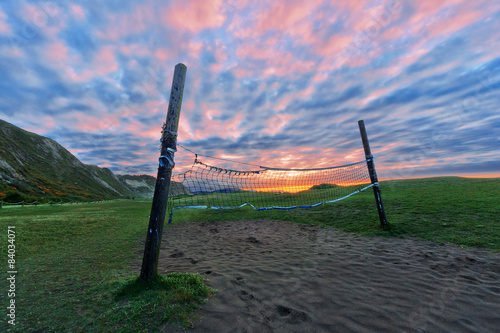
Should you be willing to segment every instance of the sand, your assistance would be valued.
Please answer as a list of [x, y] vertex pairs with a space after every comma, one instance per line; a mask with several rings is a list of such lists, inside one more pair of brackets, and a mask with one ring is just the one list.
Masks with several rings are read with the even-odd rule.
[[[359, 236], [330, 229], [269, 220], [200, 223], [190, 222], [166, 226], [160, 256], [159, 271], [163, 274], [171, 272], [198, 272], [206, 275], [210, 286], [219, 289], [217, 295], [202, 306], [190, 332], [500, 332], [500, 254], [478, 249], [468, 249], [420, 240]], [[181, 332], [168, 324], [162, 332]]]

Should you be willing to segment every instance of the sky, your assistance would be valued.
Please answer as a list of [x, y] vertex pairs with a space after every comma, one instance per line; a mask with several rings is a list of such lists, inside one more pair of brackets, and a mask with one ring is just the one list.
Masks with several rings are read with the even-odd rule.
[[[98, 1], [16, 1], [0, 0], [0, 118], [24, 129], [54, 139], [85, 163], [107, 167], [117, 174], [157, 174], [161, 125], [165, 122], [174, 68], [177, 63], [186, 64], [187, 70], [178, 135], [180, 145], [200, 154], [225, 159], [217, 160], [199, 157], [203, 162], [240, 170], [253, 170], [259, 167], [316, 168], [347, 164], [364, 160], [364, 154], [357, 121], [365, 121], [379, 179], [408, 178], [447, 175], [500, 177], [500, 1], [471, 1], [339, 0], [282, 1], [212, 0], [134, 1], [120, 0]], [[177, 172], [187, 170], [194, 160], [194, 155], [179, 147], [175, 156]]]

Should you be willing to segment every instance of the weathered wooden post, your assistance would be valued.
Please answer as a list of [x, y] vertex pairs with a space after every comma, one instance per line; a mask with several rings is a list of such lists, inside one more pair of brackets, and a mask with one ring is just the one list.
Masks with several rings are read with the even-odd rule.
[[147, 282], [153, 280], [157, 273], [160, 248], [167, 203], [172, 171], [174, 164], [173, 158], [176, 147], [177, 133], [182, 101], [183, 91], [187, 68], [184, 64], [180, 63], [175, 66], [166, 121], [163, 127], [161, 151], [153, 200], [147, 234], [142, 266], [140, 276], [140, 280]]
[[364, 120], [359, 120], [358, 123], [359, 127], [364, 148], [367, 165], [369, 172], [371, 182], [373, 185], [373, 189], [377, 206], [381, 226], [385, 226], [388, 225], [384, 209], [382, 202], [380, 190], [377, 176], [370, 147], [364, 123]]

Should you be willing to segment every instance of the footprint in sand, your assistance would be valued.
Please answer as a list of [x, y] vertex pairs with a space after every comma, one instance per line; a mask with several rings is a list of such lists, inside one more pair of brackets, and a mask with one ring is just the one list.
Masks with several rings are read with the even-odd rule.
[[184, 253], [180, 251], [176, 250], [174, 250], [174, 254], [173, 252], [170, 256], [172, 258], [176, 258], [184, 256]]
[[188, 259], [191, 263], [191, 264], [195, 265], [201, 260], [196, 260], [192, 258], [188, 258]]
[[249, 237], [244, 241], [255, 244], [259, 244], [262, 242], [260, 241], [254, 237]]
[[236, 277], [236, 279], [231, 281], [233, 284], [239, 285], [243, 285], [244, 283], [244, 278], [242, 277]]
[[238, 293], [239, 298], [244, 301], [246, 301], [255, 299], [255, 297], [247, 292], [243, 290], [240, 290]]
[[276, 309], [279, 316], [287, 321], [288, 323], [293, 324], [297, 324], [310, 320], [309, 316], [305, 313], [282, 305], [276, 305]]

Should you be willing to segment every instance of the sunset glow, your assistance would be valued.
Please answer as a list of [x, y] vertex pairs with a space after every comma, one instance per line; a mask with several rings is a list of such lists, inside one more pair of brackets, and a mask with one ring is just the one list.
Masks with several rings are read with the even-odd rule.
[[[322, 185], [320, 184], [312, 184], [308, 185], [299, 184], [295, 185], [278, 185], [274, 187], [262, 187], [246, 188], [242, 188], [243, 191], [251, 191], [249, 190], [260, 192], [280, 192], [295, 193], [309, 190], [315, 185]], [[367, 184], [365, 185], [369, 185], [369, 180], [362, 182], [341, 182], [338, 184], [330, 184], [341, 187], [346, 187]]]
[[275, 192], [279, 193], [280, 192], [295, 193], [308, 190], [313, 186], [311, 185], [297, 185], [295, 186], [287, 186], [275, 187], [261, 188], [263, 187], [255, 188], [244, 188], [241, 190], [245, 191], [249, 191], [251, 190], [259, 192]]

